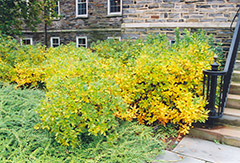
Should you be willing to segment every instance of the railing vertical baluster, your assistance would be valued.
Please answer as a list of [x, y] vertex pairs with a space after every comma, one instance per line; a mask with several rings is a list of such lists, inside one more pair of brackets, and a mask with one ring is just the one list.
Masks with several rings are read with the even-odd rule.
[[[214, 116], [216, 115], [215, 104], [216, 98], [217, 82], [217, 75], [213, 75], [211, 79], [211, 84], [210, 95], [209, 102], [210, 116]], [[218, 71], [218, 70], [219, 64], [218, 66], [217, 59], [219, 57], [215, 56], [214, 57], [214, 63], [210, 66], [212, 66], [212, 71]]]
[[203, 84], [203, 92], [202, 96], [205, 97], [205, 85], [206, 79], [206, 75], [204, 73]]
[[220, 86], [219, 99], [219, 105], [218, 105], [220, 109], [218, 115], [218, 116], [222, 116], [221, 115], [223, 112], [223, 100], [222, 102], [223, 94], [223, 82], [224, 76], [221, 76]]

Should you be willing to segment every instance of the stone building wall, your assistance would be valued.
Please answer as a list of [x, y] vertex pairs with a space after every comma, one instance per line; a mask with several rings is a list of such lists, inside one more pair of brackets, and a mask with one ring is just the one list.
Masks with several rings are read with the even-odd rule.
[[[60, 18], [53, 21], [52, 23], [48, 28], [48, 39], [50, 45], [50, 37], [60, 37], [61, 43], [66, 44], [70, 42], [76, 42], [76, 36], [87, 36], [88, 44], [89, 46], [93, 42], [97, 40], [103, 40], [108, 38], [106, 37], [116, 37], [121, 36], [121, 31], [122, 17], [121, 15], [115, 16], [109, 16], [107, 13], [107, 0], [89, 0], [88, 7], [88, 17], [76, 17], [76, 0], [60, 0]], [[44, 43], [44, 24], [40, 24], [37, 32], [33, 33], [25, 29], [24, 32], [24, 37], [28, 37], [33, 38], [33, 44], [40, 43]]]
[[240, 6], [240, 0], [128, 0], [123, 2], [123, 15], [122, 34], [122, 38], [125, 39], [129, 38], [132, 39], [145, 38], [147, 34], [152, 33], [158, 34], [159, 33], [163, 34], [167, 34], [170, 40], [174, 40], [174, 32], [177, 27], [179, 27], [180, 31], [186, 28], [192, 31], [196, 31], [197, 29], [201, 29], [206, 30], [207, 34], [212, 34], [215, 38], [217, 42], [222, 43], [225, 51], [228, 51], [231, 41], [232, 33], [229, 29], [232, 20], [237, 11]]
[[[204, 29], [209, 34], [213, 34], [217, 42], [222, 43], [225, 51], [228, 51], [231, 42], [232, 34], [229, 29], [232, 19], [240, 5], [240, 0], [122, 0], [122, 15], [114, 16], [109, 16], [107, 13], [107, 0], [89, 0], [88, 17], [84, 18], [76, 17], [76, 0], [60, 0], [60, 19], [53, 21], [52, 25], [48, 27], [48, 40], [52, 37], [60, 37], [61, 44], [66, 44], [70, 42], [76, 42], [76, 36], [87, 36], [88, 40], [88, 45], [98, 40], [104, 40], [108, 37], [116, 37], [121, 36], [122, 39], [130, 38], [131, 39], [145, 38], [150, 33], [159, 34], [157, 33], [167, 34], [170, 40], [174, 40], [174, 32], [176, 27], [180, 27], [180, 31], [186, 28], [192, 31], [196, 31], [198, 29]], [[43, 25], [41, 24], [38, 29], [38, 32], [35, 33], [25, 30], [25, 37], [32, 37], [34, 43], [43, 43], [44, 38], [43, 31]]]
[[203, 23], [207, 24], [205, 22], [211, 23], [226, 22], [231, 22], [232, 18], [235, 14], [237, 10], [240, 5], [240, 0], [124, 0], [123, 3], [123, 23], [164, 23], [164, 22], [168, 23], [172, 22], [189, 23], [194, 22]]
[[89, 0], [88, 7], [88, 17], [85, 18], [81, 17], [76, 17], [76, 0], [61, 0], [60, 3], [60, 12], [61, 18], [58, 20], [53, 21], [52, 25], [48, 28], [54, 30], [66, 30], [83, 29], [98, 28], [102, 29], [103, 28], [120, 28], [122, 23], [122, 17], [120, 16], [108, 16], [107, 11], [107, 0]]

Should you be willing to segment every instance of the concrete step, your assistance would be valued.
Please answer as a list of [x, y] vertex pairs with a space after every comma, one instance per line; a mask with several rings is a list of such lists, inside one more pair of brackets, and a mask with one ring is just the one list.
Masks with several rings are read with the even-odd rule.
[[223, 117], [219, 119], [218, 119], [216, 123], [219, 124], [224, 125], [228, 125], [239, 126], [240, 128], [240, 110], [229, 108], [225, 108]]
[[187, 163], [186, 159], [191, 158], [198, 159], [200, 160], [189, 160], [188, 163], [199, 163], [197, 162], [202, 161], [205, 163], [240, 163], [240, 148], [227, 145], [205, 140], [194, 138], [188, 137], [190, 136], [185, 136], [172, 152], [176, 153], [180, 155], [179, 157], [182, 156], [183, 160], [178, 162], [179, 161], [173, 161], [177, 159], [170, 159], [162, 161], [160, 162], [175, 163]]
[[236, 70], [240, 71], [240, 60], [236, 60], [235, 67], [234, 65], [234, 70]]
[[240, 109], [240, 95], [229, 94], [228, 97], [226, 107], [229, 108]]
[[229, 93], [232, 94], [240, 95], [240, 83], [238, 83], [232, 82], [230, 88]]
[[240, 83], [240, 71], [235, 71], [233, 72], [232, 81], [235, 82]]
[[233, 146], [240, 147], [240, 127], [232, 126], [217, 126], [215, 127], [210, 129], [200, 128], [195, 128], [191, 129], [189, 134], [190, 136], [202, 139], [209, 140], [221, 143], [227, 144]]

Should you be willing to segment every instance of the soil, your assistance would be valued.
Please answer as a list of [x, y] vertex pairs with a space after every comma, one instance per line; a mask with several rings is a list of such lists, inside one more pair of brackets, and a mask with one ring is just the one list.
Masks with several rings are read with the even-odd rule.
[[171, 151], [177, 146], [179, 142], [183, 139], [184, 135], [179, 135], [176, 137], [171, 137], [171, 136], [167, 138], [166, 138], [162, 141], [168, 144], [167, 145], [165, 149], [166, 150]]

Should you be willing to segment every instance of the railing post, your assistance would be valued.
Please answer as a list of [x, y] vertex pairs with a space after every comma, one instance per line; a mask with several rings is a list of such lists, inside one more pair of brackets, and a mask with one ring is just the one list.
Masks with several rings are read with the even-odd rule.
[[[210, 116], [214, 116], [216, 115], [216, 111], [215, 104], [216, 98], [217, 82], [217, 75], [213, 75], [212, 77], [211, 75], [211, 83], [210, 94], [208, 107], [210, 111], [209, 114]], [[216, 54], [214, 57], [214, 63], [210, 66], [212, 66], [212, 69], [210, 70], [214, 71], [218, 71], [219, 63], [218, 65], [217, 60], [218, 56]], [[213, 124], [213, 120], [209, 119], [209, 123]]]

